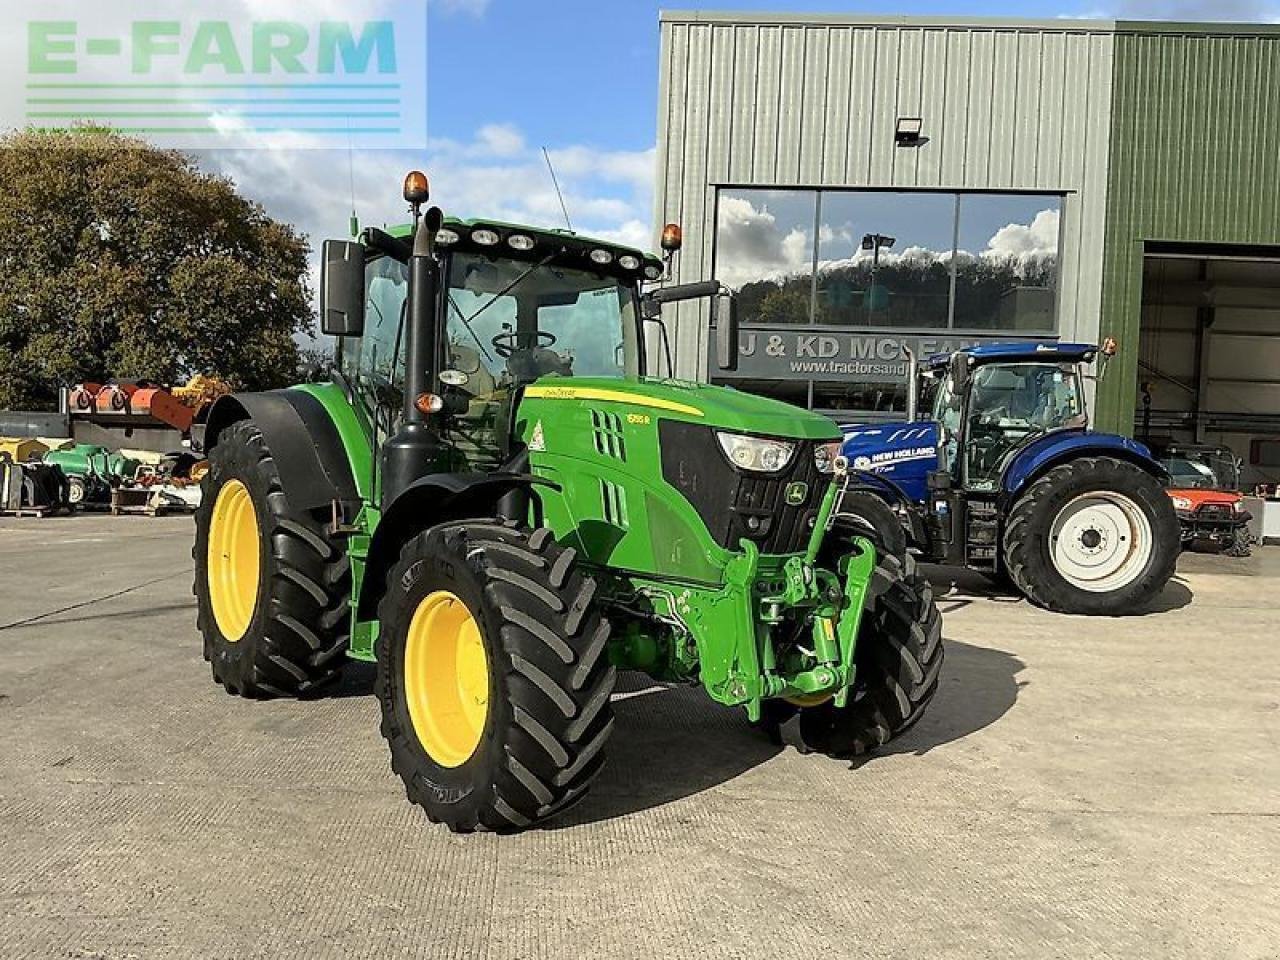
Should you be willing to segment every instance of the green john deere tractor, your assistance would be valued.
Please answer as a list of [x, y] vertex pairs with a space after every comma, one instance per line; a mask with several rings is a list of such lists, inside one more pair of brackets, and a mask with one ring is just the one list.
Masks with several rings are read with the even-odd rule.
[[[734, 304], [714, 282], [661, 287], [662, 260], [569, 232], [448, 219], [426, 204], [427, 179], [416, 172], [405, 180], [414, 226], [325, 243], [321, 324], [340, 344], [330, 381], [220, 399], [210, 412], [202, 439], [210, 460], [194, 548], [200, 629], [215, 681], [246, 697], [309, 695], [334, 679], [346, 658], [376, 662], [383, 735], [411, 800], [455, 830], [524, 828], [578, 800], [603, 764], [616, 670], [641, 670], [663, 681], [698, 682], [720, 704], [740, 707], [773, 737], [805, 749], [852, 755], [879, 746], [917, 721], [936, 689], [942, 654], [938, 611], [911, 560], [878, 553], [867, 526], [837, 510], [846, 481], [836, 425], [819, 415], [729, 389], [646, 377], [646, 340], [666, 344], [662, 303], [715, 296], [722, 366], [737, 354]], [[679, 243], [674, 227], [663, 237], [672, 255]]]

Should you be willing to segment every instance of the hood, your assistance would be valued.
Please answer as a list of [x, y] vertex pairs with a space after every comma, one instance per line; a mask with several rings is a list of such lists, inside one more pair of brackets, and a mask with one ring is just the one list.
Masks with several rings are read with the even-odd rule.
[[638, 410], [652, 411], [663, 416], [732, 431], [793, 439], [839, 441], [842, 434], [833, 421], [821, 415], [778, 401], [730, 388], [675, 380], [643, 378], [546, 377], [526, 389], [526, 396], [553, 399], [595, 400], [633, 405]]

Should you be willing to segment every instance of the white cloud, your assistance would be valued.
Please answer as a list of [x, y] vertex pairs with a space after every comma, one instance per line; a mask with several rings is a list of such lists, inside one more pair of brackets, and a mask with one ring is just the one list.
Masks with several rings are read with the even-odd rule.
[[[539, 147], [530, 146], [522, 132], [511, 124], [482, 125], [468, 141], [442, 139], [431, 141], [426, 154], [400, 151], [364, 152], [308, 149], [305, 137], [295, 135], [275, 142], [273, 149], [205, 151], [197, 156], [204, 169], [230, 176], [242, 193], [262, 203], [272, 216], [293, 224], [312, 241], [314, 267], [322, 239], [345, 236], [353, 198], [362, 226], [403, 223], [409, 218], [399, 194], [404, 174], [415, 166], [427, 171], [432, 185], [432, 200], [452, 216], [491, 218], [544, 227], [563, 227], [563, 213]], [[575, 230], [649, 251], [653, 245], [651, 218], [655, 150], [609, 151], [581, 144], [550, 150]]]
[[1009, 224], [995, 232], [981, 256], [994, 259], [1014, 258], [1019, 260], [1056, 254], [1058, 248], [1060, 216], [1057, 209], [1047, 209], [1037, 213], [1030, 224]]
[[489, 124], [481, 127], [477, 133], [477, 143], [487, 152], [496, 156], [515, 156], [525, 151], [525, 141], [523, 135], [513, 126], [509, 124]]

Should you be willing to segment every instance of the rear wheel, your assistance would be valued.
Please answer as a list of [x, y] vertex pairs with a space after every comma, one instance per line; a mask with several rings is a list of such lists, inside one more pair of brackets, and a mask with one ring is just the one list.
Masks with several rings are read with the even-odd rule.
[[855, 680], [849, 703], [838, 709], [831, 700], [814, 706], [769, 699], [763, 705], [763, 726], [777, 742], [792, 745], [802, 752], [821, 752], [841, 756], [858, 756], [882, 746], [917, 723], [935, 695], [944, 658], [940, 618], [929, 584], [909, 555], [899, 558], [879, 552], [866, 597], [855, 650]]
[[195, 515], [197, 530], [193, 553], [196, 569], [194, 591], [198, 601], [198, 623], [215, 680], [232, 693], [247, 696], [303, 696], [314, 692], [335, 678], [344, 660], [348, 637], [349, 566], [344, 550], [327, 537], [323, 523], [309, 514], [292, 509], [263, 436], [251, 419], [227, 427], [210, 453], [208, 473], [202, 478], [202, 501]]
[[1129, 614], [1159, 593], [1172, 575], [1181, 543], [1180, 524], [1165, 490], [1155, 477], [1131, 463], [1103, 457], [1078, 459], [1051, 470], [1025, 490], [1009, 514], [1003, 537], [1004, 561], [1014, 585], [1035, 604], [1058, 612], [1101, 615]]
[[392, 769], [402, 778], [410, 801], [423, 807], [431, 819], [458, 831], [520, 829], [558, 813], [579, 800], [604, 764], [603, 749], [612, 731], [611, 696], [616, 675], [605, 654], [610, 629], [594, 607], [595, 582], [577, 569], [575, 551], [557, 545], [548, 529], [530, 531], [494, 520], [453, 523], [435, 527], [409, 541], [388, 577], [388, 590], [380, 606], [377, 689], [382, 711], [382, 731], [390, 745]]

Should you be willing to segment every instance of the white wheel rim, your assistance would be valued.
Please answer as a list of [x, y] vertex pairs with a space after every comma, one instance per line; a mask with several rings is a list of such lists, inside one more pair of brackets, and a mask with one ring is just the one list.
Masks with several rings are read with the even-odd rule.
[[1049, 547], [1051, 560], [1058, 573], [1073, 586], [1086, 591], [1101, 593], [1120, 589], [1135, 580], [1148, 565], [1154, 546], [1151, 524], [1145, 513], [1134, 501], [1124, 495], [1109, 491], [1088, 493], [1076, 497], [1061, 509], [1052, 524]]

